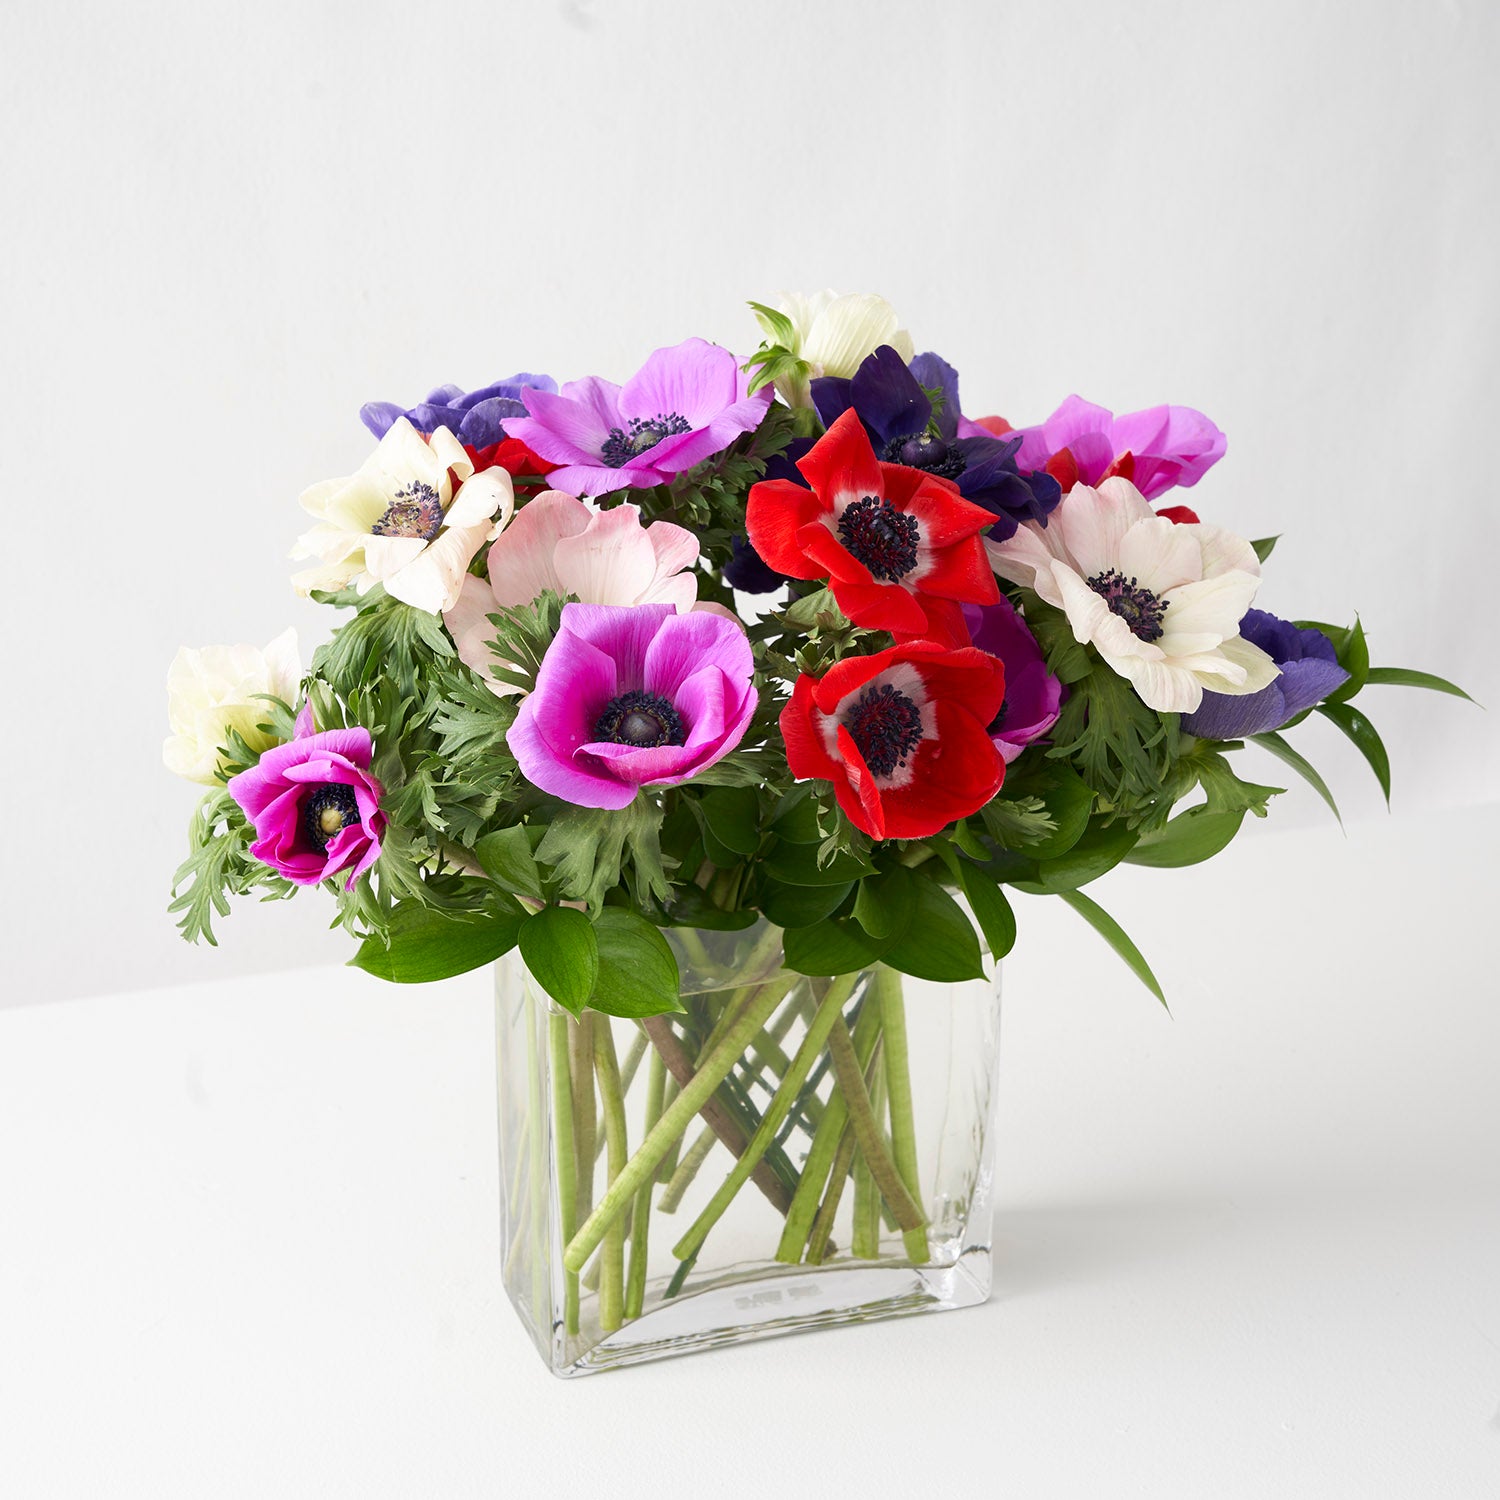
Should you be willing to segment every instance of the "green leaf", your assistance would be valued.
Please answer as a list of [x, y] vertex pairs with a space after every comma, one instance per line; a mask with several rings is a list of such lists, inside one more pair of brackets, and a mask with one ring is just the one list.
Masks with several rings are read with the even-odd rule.
[[1162, 988], [1144, 957], [1116, 921], [1095, 902], [1078, 891], [1058, 892], [1060, 898], [1088, 922], [1110, 945], [1141, 981], [1165, 1007], [1166, 1002]]
[[1202, 862], [1223, 851], [1239, 831], [1247, 810], [1243, 808], [1231, 811], [1212, 811], [1204, 807], [1196, 807], [1173, 818], [1162, 828], [1142, 836], [1139, 842], [1124, 858], [1127, 863], [1156, 868], [1179, 868]]
[[1453, 683], [1436, 675], [1411, 669], [1380, 667], [1371, 667], [1366, 678], [1367, 685], [1392, 685], [1414, 687], [1458, 697], [1470, 702], [1477, 702], [1465, 691]]
[[1038, 862], [1036, 880], [1016, 883], [1031, 894], [1046, 894], [1075, 889], [1098, 878], [1123, 860], [1137, 844], [1140, 835], [1122, 823], [1105, 824], [1096, 822], [1067, 852], [1055, 858]]
[[592, 926], [597, 947], [597, 977], [589, 1003], [595, 1009], [617, 1017], [638, 1018], [681, 1010], [679, 969], [676, 957], [659, 930], [641, 916], [625, 908], [607, 907], [598, 914]]
[[674, 898], [666, 909], [667, 923], [672, 926], [718, 930], [742, 930], [754, 925], [757, 919], [757, 912], [752, 909], [723, 910], [714, 905], [700, 888], [690, 885], [676, 888]]
[[823, 838], [818, 819], [818, 805], [811, 783], [800, 783], [782, 797], [772, 817], [772, 830], [780, 838], [790, 843], [801, 844], [820, 844]]
[[1323, 778], [1309, 762], [1277, 732], [1268, 731], [1250, 737], [1252, 742], [1264, 748], [1302, 776], [1323, 799], [1342, 826], [1342, 819], [1334, 797]]
[[1382, 741], [1369, 720], [1357, 709], [1347, 704], [1326, 703], [1317, 710], [1335, 723], [1363, 755], [1377, 778], [1388, 806], [1390, 799], [1390, 772], [1388, 755]]
[[1259, 561], [1263, 564], [1268, 560], [1280, 538], [1280, 534], [1252, 541], [1251, 544]]
[[880, 960], [887, 945], [872, 938], [851, 918], [834, 917], [812, 926], [789, 930], [784, 934], [784, 956], [787, 967], [795, 972], [811, 976], [828, 977], [855, 972]]
[[773, 344], [785, 350], [792, 350], [797, 344], [796, 329], [789, 316], [764, 304], [752, 301], [749, 305], [763, 331]]
[[423, 983], [448, 978], [491, 963], [515, 946], [524, 919], [517, 915], [499, 915], [483, 918], [455, 917], [415, 902], [399, 902], [390, 910], [386, 938], [376, 935], [366, 938], [349, 964], [381, 979], [397, 983]]
[[867, 877], [859, 883], [853, 914], [865, 931], [877, 940], [897, 941], [910, 926], [914, 913], [914, 877], [909, 869], [898, 865], [884, 873]]
[[965, 895], [989, 947], [992, 958], [998, 962], [1013, 949], [1017, 934], [1017, 924], [1012, 908], [1002, 889], [988, 874], [972, 865], [961, 864], [960, 875]]
[[1351, 674], [1346, 681], [1328, 695], [1326, 702], [1333, 704], [1343, 703], [1354, 697], [1366, 684], [1370, 668], [1367, 642], [1361, 622], [1357, 617], [1354, 626], [1347, 632], [1343, 643], [1335, 649], [1340, 665]]
[[760, 843], [758, 795], [753, 787], [721, 787], [713, 790], [702, 798], [699, 805], [708, 828], [718, 842], [734, 853], [746, 857], [756, 854]]
[[798, 885], [821, 885], [844, 884], [874, 872], [868, 862], [848, 852], [837, 852], [823, 865], [818, 862], [818, 851], [810, 845], [779, 842], [766, 856], [763, 863], [766, 872], [783, 883]]
[[[1031, 859], [1044, 860], [1057, 858], [1073, 847], [1083, 835], [1088, 826], [1095, 799], [1093, 790], [1076, 772], [1063, 763], [1045, 763], [1018, 790], [1040, 798], [1047, 818], [1054, 825], [1051, 831], [1025, 843], [1024, 851]], [[998, 806], [1007, 799], [1000, 797], [990, 806]]]
[[919, 875], [912, 880], [913, 912], [904, 932], [882, 955], [884, 963], [908, 975], [940, 983], [955, 983], [984, 976], [980, 945], [969, 919], [950, 894], [933, 880]]
[[483, 836], [474, 844], [474, 853], [485, 873], [505, 891], [539, 900], [543, 898], [541, 875], [533, 855], [531, 841], [525, 827], [515, 826]]
[[602, 906], [606, 894], [620, 883], [623, 872], [631, 881], [639, 905], [667, 899], [671, 890], [661, 861], [660, 838], [662, 809], [643, 791], [625, 809], [613, 810], [569, 806], [555, 814], [534, 854], [539, 864], [550, 867], [563, 897], [584, 902], [592, 911]]
[[785, 929], [800, 928], [810, 926], [830, 916], [843, 905], [853, 888], [850, 882], [828, 886], [807, 886], [789, 885], [766, 877], [760, 884], [759, 906], [766, 918], [774, 924]]
[[530, 974], [552, 998], [576, 1016], [581, 1013], [593, 993], [599, 974], [599, 950], [593, 927], [584, 913], [573, 908], [555, 906], [546, 908], [523, 922], [519, 937], [520, 951]]

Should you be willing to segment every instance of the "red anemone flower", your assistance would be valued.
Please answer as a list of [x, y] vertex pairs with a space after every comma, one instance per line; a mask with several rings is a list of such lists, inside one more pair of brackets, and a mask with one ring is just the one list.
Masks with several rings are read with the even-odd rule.
[[1006, 767], [987, 730], [1005, 702], [1005, 673], [1001, 660], [973, 647], [952, 650], [936, 642], [910, 642], [872, 655], [843, 658], [820, 679], [802, 675], [779, 719], [790, 768], [797, 779], [821, 778], [833, 784], [839, 804], [855, 825], [875, 839], [928, 837], [985, 805], [1001, 787]]
[[995, 603], [1000, 595], [979, 534], [997, 519], [994, 514], [962, 498], [955, 485], [920, 470], [879, 461], [856, 412], [842, 414], [797, 466], [812, 488], [787, 480], [762, 481], [751, 488], [747, 508], [747, 531], [752, 545], [770, 568], [797, 579], [828, 579], [837, 602], [850, 620], [865, 627], [912, 634], [923, 630], [926, 618], [920, 595], [979, 604]]

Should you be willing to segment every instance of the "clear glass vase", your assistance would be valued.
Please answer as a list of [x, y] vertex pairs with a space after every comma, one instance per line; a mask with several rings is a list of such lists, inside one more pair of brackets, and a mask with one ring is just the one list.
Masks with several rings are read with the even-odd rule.
[[778, 1333], [979, 1304], [990, 1292], [992, 1121], [999, 1021], [998, 983], [932, 984], [877, 967], [836, 979], [808, 979], [781, 968], [781, 931], [763, 922], [739, 932], [668, 930], [683, 975], [683, 1014], [634, 1022], [589, 1011], [578, 1021], [549, 1001], [514, 950], [496, 965], [497, 1046], [505, 1287], [550, 1370], [566, 1377]]

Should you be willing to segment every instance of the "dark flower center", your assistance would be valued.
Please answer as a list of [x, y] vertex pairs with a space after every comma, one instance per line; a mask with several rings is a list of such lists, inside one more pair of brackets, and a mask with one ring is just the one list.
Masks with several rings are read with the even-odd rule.
[[619, 427], [611, 428], [601, 450], [601, 461], [612, 469], [624, 467], [668, 437], [691, 432], [693, 427], [685, 418], [675, 412], [648, 418], [631, 418], [627, 429]]
[[884, 581], [897, 581], [916, 567], [920, 529], [917, 519], [898, 510], [884, 497], [866, 496], [847, 507], [838, 521], [839, 537], [846, 549], [869, 569], [873, 576]]
[[963, 453], [943, 439], [928, 432], [895, 437], [885, 445], [880, 456], [883, 461], [919, 469], [944, 478], [953, 479], [965, 471], [968, 464]]
[[1135, 577], [1127, 579], [1115, 568], [1086, 579], [1089, 586], [1104, 599], [1111, 611], [1124, 620], [1131, 630], [1139, 639], [1149, 642], [1157, 640], [1164, 632], [1163, 621], [1168, 605], [1153, 592], [1141, 586]]
[[844, 723], [871, 772], [879, 776], [889, 776], [905, 762], [922, 738], [921, 711], [913, 699], [886, 682], [869, 687], [846, 713]]
[[303, 803], [301, 811], [302, 828], [317, 850], [323, 851], [342, 829], [359, 822], [359, 812], [355, 795], [351, 787], [343, 784], [324, 784], [315, 788]]
[[414, 482], [405, 489], [398, 491], [382, 515], [371, 528], [371, 533], [376, 536], [419, 538], [431, 542], [441, 529], [444, 515], [439, 495], [433, 487], [421, 482]]
[[594, 725], [594, 739], [639, 748], [655, 748], [667, 745], [681, 745], [684, 741], [684, 729], [680, 715], [670, 701], [664, 697], [633, 689], [612, 699]]
[[1000, 732], [1004, 726], [1008, 713], [1008, 697], [1002, 702], [993, 719], [987, 727], [987, 733], [992, 737]]

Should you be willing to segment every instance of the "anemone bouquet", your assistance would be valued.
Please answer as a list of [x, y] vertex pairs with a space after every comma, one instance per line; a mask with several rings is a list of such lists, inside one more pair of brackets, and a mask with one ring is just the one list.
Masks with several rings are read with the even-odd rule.
[[1169, 404], [1121, 416], [1073, 396], [1033, 427], [964, 413], [955, 369], [914, 345], [882, 298], [825, 294], [754, 308], [765, 339], [748, 359], [696, 338], [653, 352], [623, 384], [522, 373], [474, 391], [443, 385], [412, 407], [372, 402], [360, 414], [377, 443], [357, 473], [308, 488], [294, 586], [339, 613], [305, 669], [290, 632], [267, 646], [183, 650], [171, 667], [168, 767], [206, 785], [171, 904], [188, 939], [206, 938], [233, 894], [280, 898], [316, 886], [372, 976], [412, 983], [495, 965], [506, 1287], [551, 1368], [569, 1374], [792, 1328], [970, 1304], [987, 1296], [997, 984], [987, 973], [1017, 941], [1010, 892], [1059, 897], [1161, 995], [1143, 955], [1083, 888], [1119, 863], [1177, 867], [1213, 857], [1278, 791], [1239, 775], [1237, 754], [1252, 742], [1333, 798], [1285, 733], [1316, 711], [1351, 738], [1388, 791], [1387, 755], [1356, 698], [1371, 683], [1460, 691], [1431, 675], [1370, 665], [1362, 627], [1282, 619], [1255, 606], [1274, 539], [1250, 541], [1179, 502], [1225, 454], [1225, 437], [1205, 415]]

